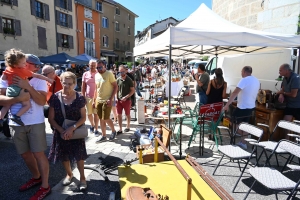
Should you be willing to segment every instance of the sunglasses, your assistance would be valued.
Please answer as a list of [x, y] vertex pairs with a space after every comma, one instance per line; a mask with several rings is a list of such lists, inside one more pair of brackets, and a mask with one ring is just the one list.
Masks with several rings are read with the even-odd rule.
[[40, 68], [42, 66], [29, 62], [26, 63], [36, 66], [34, 67], [36, 68]]
[[62, 82], [61, 81], [62, 85], [67, 86], [71, 86], [75, 83], [68, 83]]
[[123, 71], [118, 72], [121, 74], [125, 74], [127, 72]]
[[104, 68], [102, 67], [97, 67], [98, 70], [102, 70]]

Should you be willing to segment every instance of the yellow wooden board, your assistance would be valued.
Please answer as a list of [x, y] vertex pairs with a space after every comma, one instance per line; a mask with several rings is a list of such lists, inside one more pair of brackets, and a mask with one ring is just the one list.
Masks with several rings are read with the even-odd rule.
[[[149, 187], [157, 194], [168, 195], [170, 200], [183, 200], [187, 199], [187, 183], [172, 161], [164, 161], [166, 162], [153, 163], [141, 164], [137, 164], [129, 166], [119, 166], [118, 170], [119, 174], [119, 178], [121, 190], [121, 195], [122, 199], [126, 199], [126, 193], [127, 189], [131, 186]], [[214, 200], [221, 199], [211, 188], [185, 160], [178, 160], [179, 163], [188, 174], [192, 180], [192, 200], [201, 200], [205, 199], [210, 200]]]

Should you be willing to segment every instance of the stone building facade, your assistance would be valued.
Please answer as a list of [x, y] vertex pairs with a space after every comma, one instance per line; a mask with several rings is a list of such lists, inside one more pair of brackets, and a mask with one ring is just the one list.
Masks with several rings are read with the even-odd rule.
[[300, 0], [212, 0], [212, 10], [219, 15], [229, 21], [241, 26], [247, 27], [252, 29], [278, 33], [293, 34], [300, 32], [298, 25], [300, 18], [299, 19], [300, 11]]

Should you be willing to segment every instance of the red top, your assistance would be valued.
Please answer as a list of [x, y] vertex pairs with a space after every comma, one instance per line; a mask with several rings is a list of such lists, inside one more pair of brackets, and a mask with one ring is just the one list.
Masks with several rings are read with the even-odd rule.
[[54, 93], [56, 93], [58, 91], [62, 90], [62, 85], [59, 77], [57, 75], [54, 80], [55, 82], [52, 84], [51, 84], [47, 82], [48, 87], [47, 100], [48, 102], [53, 93], [53, 86], [54, 88]]
[[27, 78], [32, 77], [33, 73], [33, 72], [25, 68], [18, 68], [6, 67], [5, 71], [3, 73], [5, 74], [6, 78], [7, 82], [8, 80], [8, 85], [11, 85], [13, 82], [13, 78], [14, 76], [18, 76], [23, 79], [29, 79]]

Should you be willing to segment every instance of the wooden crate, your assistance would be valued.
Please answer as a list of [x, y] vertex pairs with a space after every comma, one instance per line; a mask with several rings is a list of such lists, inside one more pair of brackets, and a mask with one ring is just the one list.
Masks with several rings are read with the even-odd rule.
[[[154, 148], [150, 150], [150, 149], [143, 150], [143, 163], [149, 163], [154, 162]], [[158, 151], [159, 151], [158, 156], [158, 162], [164, 161], [164, 153], [163, 148], [162, 150], [159, 146]], [[139, 153], [138, 148], [137, 146], [137, 157], [139, 157]]]

